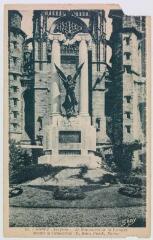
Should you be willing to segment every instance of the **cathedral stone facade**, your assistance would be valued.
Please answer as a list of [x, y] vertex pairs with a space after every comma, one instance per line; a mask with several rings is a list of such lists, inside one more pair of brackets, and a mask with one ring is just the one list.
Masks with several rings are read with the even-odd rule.
[[[133, 17], [125, 16], [121, 10], [111, 10], [109, 16], [112, 20], [112, 34], [109, 40], [106, 33], [107, 23], [104, 10], [44, 10], [40, 11], [36, 10], [33, 13], [33, 34], [32, 38], [28, 38], [21, 28], [22, 14], [17, 11], [9, 11], [9, 127], [10, 137], [20, 142], [23, 148], [31, 149], [33, 154], [38, 157], [38, 163], [49, 163], [53, 165], [62, 165], [77, 166], [83, 164], [93, 165], [97, 167], [100, 163], [99, 153], [104, 158], [111, 158], [113, 151], [113, 145], [126, 143], [140, 142], [144, 147], [145, 139], [145, 82], [146, 84], [145, 59], [146, 55], [145, 48], [145, 17]], [[143, 146], [141, 149], [134, 151], [135, 167], [139, 165], [144, 155]], [[109, 63], [107, 57], [107, 48], [112, 48], [112, 56]]]

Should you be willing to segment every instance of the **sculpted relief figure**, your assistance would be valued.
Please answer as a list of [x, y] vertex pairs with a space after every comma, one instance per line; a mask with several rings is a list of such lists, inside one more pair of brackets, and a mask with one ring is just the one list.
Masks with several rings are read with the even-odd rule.
[[74, 75], [74, 76], [69, 75], [67, 76], [63, 73], [61, 69], [60, 70], [56, 64], [55, 65], [57, 72], [60, 78], [61, 79], [66, 90], [66, 94], [64, 103], [61, 105], [64, 107], [66, 114], [68, 118], [74, 115], [75, 115], [75, 107], [78, 103], [76, 99], [75, 92], [76, 80], [80, 73], [84, 63], [82, 63], [77, 69], [75, 74]]

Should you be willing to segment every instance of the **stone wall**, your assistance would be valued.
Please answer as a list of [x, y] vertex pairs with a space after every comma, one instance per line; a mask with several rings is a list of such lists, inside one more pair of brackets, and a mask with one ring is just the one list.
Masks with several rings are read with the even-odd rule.
[[9, 81], [9, 118], [10, 136], [18, 141], [21, 140], [23, 125], [22, 97], [22, 89], [21, 82], [23, 71], [23, 43], [25, 39], [26, 35], [24, 34], [20, 28], [21, 24], [21, 21], [22, 17], [20, 13], [16, 11], [9, 11], [9, 24], [10, 22], [9, 29]]
[[11, 27], [15, 27], [20, 29], [21, 28], [21, 24], [22, 16], [20, 12], [13, 10], [15, 11], [10, 10], [9, 13], [9, 26]]

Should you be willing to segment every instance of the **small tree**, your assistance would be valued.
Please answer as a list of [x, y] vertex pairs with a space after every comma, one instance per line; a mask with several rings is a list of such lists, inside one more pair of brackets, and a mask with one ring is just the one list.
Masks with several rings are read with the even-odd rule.
[[20, 143], [16, 142], [16, 141], [11, 139], [9, 142], [9, 169], [10, 177], [14, 172], [18, 172], [20, 169], [25, 167], [31, 164], [32, 162], [32, 158], [25, 149], [21, 148]]
[[124, 143], [117, 145], [114, 146], [114, 156], [116, 165], [119, 167], [120, 171], [127, 174], [131, 172], [132, 166], [132, 160], [133, 154], [135, 150], [141, 149], [142, 145], [139, 141], [136, 140], [130, 143]]

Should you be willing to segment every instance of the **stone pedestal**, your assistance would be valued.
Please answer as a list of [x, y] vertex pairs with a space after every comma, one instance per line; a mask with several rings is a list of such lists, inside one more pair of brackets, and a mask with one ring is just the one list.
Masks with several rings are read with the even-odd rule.
[[69, 120], [65, 117], [60, 116], [58, 117], [53, 117], [51, 125], [46, 127], [45, 133], [44, 144], [43, 142], [44, 150], [44, 156], [39, 157], [39, 163], [48, 163], [54, 166], [58, 166], [77, 167], [81, 166], [86, 165], [90, 168], [96, 168], [101, 166], [101, 159], [95, 156], [94, 153], [96, 150], [96, 130], [90, 123], [90, 117], [83, 117], [79, 116], [70, 118]]

